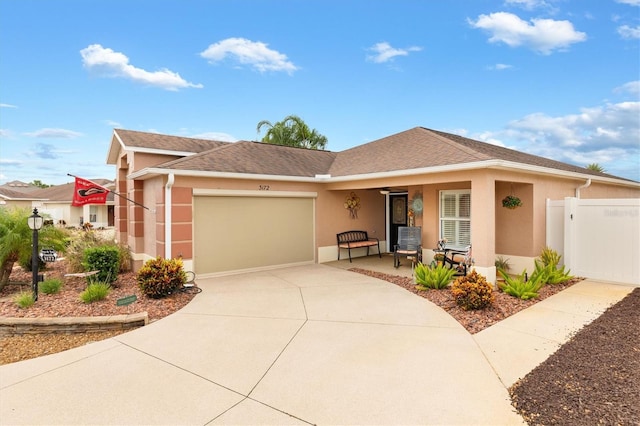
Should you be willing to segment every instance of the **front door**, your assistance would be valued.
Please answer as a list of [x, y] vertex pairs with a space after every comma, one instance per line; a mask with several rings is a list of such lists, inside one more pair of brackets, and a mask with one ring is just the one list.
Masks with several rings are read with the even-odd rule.
[[389, 242], [388, 247], [390, 252], [393, 252], [394, 247], [397, 243], [398, 233], [398, 227], [403, 226], [407, 226], [407, 214], [408, 194], [390, 194], [389, 197]]

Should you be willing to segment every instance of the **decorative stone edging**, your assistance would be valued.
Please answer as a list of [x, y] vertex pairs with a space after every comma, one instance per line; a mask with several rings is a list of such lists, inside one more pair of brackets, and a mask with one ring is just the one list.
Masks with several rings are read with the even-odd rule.
[[127, 330], [140, 327], [149, 323], [147, 312], [135, 313], [136, 314], [91, 317], [33, 318], [10, 318], [4, 317], [0, 318], [0, 337], [12, 336], [29, 334], [50, 333], [68, 334], [97, 332], [111, 330]]

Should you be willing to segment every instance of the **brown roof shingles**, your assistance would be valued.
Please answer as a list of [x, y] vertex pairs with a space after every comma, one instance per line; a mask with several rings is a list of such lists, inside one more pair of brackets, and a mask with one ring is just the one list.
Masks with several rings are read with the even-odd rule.
[[313, 177], [317, 175], [329, 175], [335, 177], [390, 172], [497, 160], [569, 172], [621, 179], [584, 168], [448, 133], [420, 127], [416, 127], [387, 137], [340, 152], [321, 151], [242, 141], [233, 143], [194, 139], [116, 129], [126, 146], [163, 149], [169, 151], [197, 152], [197, 154], [162, 164], [155, 167], [177, 170], [273, 175], [280, 176]]
[[139, 148], [151, 148], [160, 150], [198, 153], [228, 144], [230, 142], [225, 142], [209, 140], [174, 136], [120, 129], [115, 129], [114, 131], [124, 143], [126, 147]]
[[188, 157], [163, 164], [157, 167], [172, 169], [217, 172], [256, 174], [304, 177], [314, 177], [318, 174], [326, 174], [337, 154], [332, 152], [289, 147], [255, 142], [240, 141]]

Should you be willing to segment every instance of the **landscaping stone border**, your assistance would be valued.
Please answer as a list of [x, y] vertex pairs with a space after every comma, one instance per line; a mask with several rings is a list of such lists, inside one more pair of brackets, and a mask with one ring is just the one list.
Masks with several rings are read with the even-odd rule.
[[127, 330], [136, 328], [149, 324], [148, 312], [142, 312], [128, 315], [100, 316], [94, 317], [72, 317], [50, 318], [0, 318], [0, 337], [47, 333], [72, 334], [97, 332], [111, 330]]

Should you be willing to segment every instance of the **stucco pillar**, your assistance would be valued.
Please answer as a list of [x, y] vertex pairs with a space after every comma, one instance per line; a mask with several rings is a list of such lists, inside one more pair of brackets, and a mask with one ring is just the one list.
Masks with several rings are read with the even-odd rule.
[[495, 255], [495, 234], [496, 230], [495, 209], [495, 180], [489, 173], [484, 173], [472, 178], [471, 183], [471, 239], [473, 255], [475, 262], [475, 269], [481, 274], [485, 276], [489, 282], [496, 283]]

